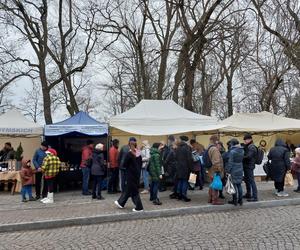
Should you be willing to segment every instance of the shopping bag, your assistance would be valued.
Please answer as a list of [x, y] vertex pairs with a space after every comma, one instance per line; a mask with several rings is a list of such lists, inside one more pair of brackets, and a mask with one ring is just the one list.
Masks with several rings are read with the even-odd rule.
[[292, 175], [290, 171], [286, 173], [284, 183], [285, 186], [293, 186], [294, 184], [294, 180]]
[[189, 181], [187, 181], [191, 184], [194, 184], [195, 186], [196, 182], [197, 175], [193, 173], [191, 173], [189, 177]]
[[232, 182], [231, 175], [228, 175], [227, 180], [225, 187], [225, 191], [229, 194], [231, 195], [236, 193], [236, 191]]
[[210, 184], [210, 188], [216, 190], [222, 190], [223, 188], [223, 187], [220, 175], [217, 173], [215, 173], [213, 179], [212, 183]]

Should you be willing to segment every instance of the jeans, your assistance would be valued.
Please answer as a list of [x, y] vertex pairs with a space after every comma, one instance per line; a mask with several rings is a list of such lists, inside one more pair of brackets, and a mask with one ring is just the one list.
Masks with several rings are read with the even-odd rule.
[[111, 168], [109, 169], [109, 173], [110, 177], [109, 175], [108, 188], [108, 192], [117, 192], [117, 187], [119, 175], [119, 169], [117, 168]]
[[236, 191], [235, 195], [234, 193], [233, 196], [233, 200], [238, 200], [238, 201], [242, 200], [243, 196], [243, 192], [241, 183], [237, 184], [233, 184]]
[[144, 189], [147, 190], [149, 189], [149, 174], [146, 168], [142, 168], [142, 174], [144, 186]]
[[120, 188], [122, 192], [125, 192], [126, 186], [126, 169], [120, 169]]
[[158, 191], [159, 181], [152, 181], [150, 185], [150, 200], [153, 201], [157, 200], [158, 198]]
[[35, 187], [36, 196], [39, 198], [41, 195], [42, 193], [42, 196], [43, 198], [47, 196], [47, 190], [48, 192], [47, 185], [47, 184], [44, 178], [43, 183], [43, 187], [42, 192], [41, 192], [42, 180], [43, 176], [42, 172], [36, 172], [35, 176], [36, 180]]
[[90, 169], [91, 168], [85, 167], [83, 168], [82, 169], [83, 178], [82, 181], [82, 193], [85, 194], [89, 193], [88, 187], [89, 187], [90, 170]]
[[97, 197], [95, 196], [101, 197], [101, 193], [102, 185], [103, 176], [95, 175], [93, 175], [93, 188], [92, 193], [93, 197]]
[[22, 198], [22, 199], [26, 199], [26, 194], [28, 194], [28, 197], [31, 198], [32, 198], [32, 185], [24, 185], [22, 188], [21, 192]]
[[135, 205], [135, 209], [138, 210], [143, 210], [143, 207], [138, 190], [130, 190], [130, 189], [126, 184], [125, 191], [123, 191], [119, 199], [118, 198], [118, 203], [123, 207], [124, 207], [128, 199], [131, 197], [132, 201]]
[[297, 176], [298, 185], [297, 189], [300, 190], [300, 173], [297, 172], [296, 174]]
[[187, 196], [188, 182], [186, 179], [180, 179], [178, 180], [177, 189], [177, 193], [185, 197]]
[[254, 177], [254, 169], [245, 168], [244, 171], [244, 178], [246, 186], [246, 194], [250, 196], [252, 196], [252, 198], [257, 199], [257, 189]]

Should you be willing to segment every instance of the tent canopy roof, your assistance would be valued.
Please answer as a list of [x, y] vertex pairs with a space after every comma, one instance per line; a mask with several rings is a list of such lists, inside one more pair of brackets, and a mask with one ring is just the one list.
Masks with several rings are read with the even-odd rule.
[[27, 119], [20, 111], [13, 109], [0, 116], [0, 134], [7, 135], [20, 135], [31, 136], [42, 135], [43, 133], [43, 129], [39, 124], [35, 123], [34, 122]]
[[269, 112], [264, 111], [257, 113], [237, 113], [224, 120], [220, 122], [220, 125], [226, 126], [222, 128], [221, 127], [220, 131], [227, 132], [268, 132], [291, 131], [300, 131], [300, 120], [288, 118], [280, 116], [274, 114]]
[[97, 136], [103, 135], [108, 133], [108, 128], [107, 124], [98, 122], [93, 118], [89, 116], [86, 112], [81, 111], [79, 112], [73, 116], [63, 121], [49, 125], [45, 125], [45, 136], [55, 136], [72, 133], [74, 132], [86, 135]]
[[175, 134], [198, 131], [209, 131], [218, 129], [217, 119], [209, 116], [200, 115], [187, 110], [183, 108], [171, 100], [143, 100], [131, 109], [119, 115], [115, 116], [110, 119], [110, 126], [129, 133], [140, 135], [166, 135]]

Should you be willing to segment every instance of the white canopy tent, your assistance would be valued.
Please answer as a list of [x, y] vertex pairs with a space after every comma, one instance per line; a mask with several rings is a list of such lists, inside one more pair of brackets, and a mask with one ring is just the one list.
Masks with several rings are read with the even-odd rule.
[[40, 145], [41, 140], [41, 136], [43, 133], [43, 129], [40, 125], [33, 122], [29, 120], [22, 114], [16, 110], [11, 110], [6, 113], [0, 116], [0, 148], [5, 142], [10, 142], [15, 150], [21, 142], [24, 151], [23, 155], [25, 159], [32, 159], [34, 152]]
[[117, 129], [132, 134], [148, 136], [157, 136], [193, 132], [210, 131], [214, 131], [223, 126], [217, 125], [217, 119], [209, 116], [200, 115], [187, 110], [183, 108], [171, 100], [143, 100], [133, 108], [119, 115], [115, 116], [110, 119], [110, 127], [113, 129]]
[[219, 129], [222, 132], [251, 132], [255, 133], [268, 132], [279, 132], [300, 131], [300, 120], [288, 118], [280, 116], [265, 111], [257, 113], [237, 113], [224, 120], [219, 123], [221, 125], [225, 127]]
[[0, 135], [6, 135], [21, 136], [30, 137], [35, 136], [39, 136], [43, 134], [43, 128], [39, 125], [29, 120], [22, 114], [19, 111], [15, 110], [11, 110], [6, 113], [0, 116]]

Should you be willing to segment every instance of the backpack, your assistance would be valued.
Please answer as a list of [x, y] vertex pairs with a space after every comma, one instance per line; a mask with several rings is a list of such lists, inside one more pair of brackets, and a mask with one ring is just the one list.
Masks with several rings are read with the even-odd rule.
[[208, 147], [209, 148], [205, 150], [203, 154], [202, 161], [203, 159], [203, 166], [208, 169], [212, 167], [212, 163], [210, 158], [209, 156], [209, 152], [210, 148], [214, 146], [215, 145], [212, 145]]
[[255, 164], [258, 165], [262, 164], [264, 157], [264, 152], [260, 147], [256, 147], [253, 143], [253, 145], [256, 149], [257, 152], [255, 160]]

